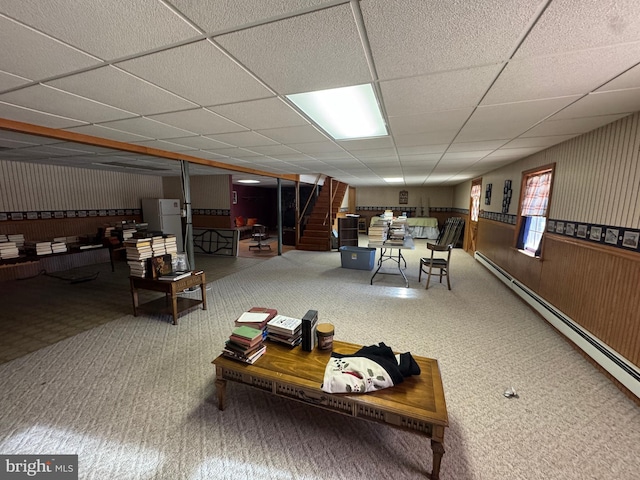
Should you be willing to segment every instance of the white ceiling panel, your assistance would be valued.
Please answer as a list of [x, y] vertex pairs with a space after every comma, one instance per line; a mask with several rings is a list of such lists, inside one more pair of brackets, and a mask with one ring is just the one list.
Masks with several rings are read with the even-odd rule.
[[[15, 22], [5, 17], [0, 15], [0, 62], [0, 69], [9, 73], [33, 80], [43, 79], [99, 64], [99, 60], [59, 42], [49, 37]], [[21, 2], [8, 2], [12, 4], [18, 4]]]
[[436, 112], [459, 109], [476, 106], [480, 101], [491, 83], [500, 70], [500, 66], [489, 66], [441, 73], [425, 76], [407, 78], [381, 82], [380, 86], [387, 114], [392, 117], [397, 116]]
[[121, 68], [165, 89], [203, 106], [209, 106], [272, 96], [271, 92], [207, 40], [140, 57], [117, 64]]
[[11, 104], [77, 119], [89, 123], [96, 123], [132, 117], [136, 116], [134, 113], [119, 109], [58, 90], [54, 88], [42, 85], [36, 85], [0, 95], [0, 100]]
[[511, 61], [497, 80], [481, 103], [485, 105], [540, 99], [589, 93], [636, 64], [640, 61], [640, 42], [633, 44], [615, 46], [543, 57], [529, 58]]
[[201, 108], [179, 112], [151, 115], [147, 118], [154, 120], [202, 135], [208, 135], [222, 133], [236, 132], [246, 130], [245, 128], [218, 115], [204, 108]]
[[235, 32], [215, 38], [216, 41], [260, 78], [275, 89], [278, 94], [291, 94], [367, 83], [372, 80], [354, 18], [349, 3], [299, 16]]
[[[196, 133], [174, 127], [149, 118], [141, 117], [134, 118], [101, 123], [106, 127], [143, 136], [150, 138], [161, 139], [177, 138]], [[157, 135], [154, 137], [151, 135]]]
[[540, 124], [522, 135], [523, 137], [561, 135], [572, 135], [585, 133], [624, 117], [626, 115], [605, 115], [603, 116], [598, 116], [582, 118], [557, 120], [548, 120]]
[[208, 138], [231, 145], [239, 147], [250, 147], [270, 145], [274, 145], [278, 143], [256, 132], [250, 131], [228, 133], [216, 135], [209, 135]]
[[262, 22], [279, 17], [285, 17], [310, 8], [327, 4], [334, 4], [336, 1], [326, 0], [261, 0], [257, 2], [248, 0], [211, 0], [205, 1], [183, 0], [169, 0], [173, 5], [206, 32], [211, 33], [235, 27], [242, 27], [254, 23]]
[[[102, 0], [98, 2], [79, 2], [63, 0], [22, 0], [3, 2], [0, 11], [8, 16], [86, 52], [105, 60], [113, 59], [160, 47], [164, 45], [195, 37], [200, 33], [160, 2], [131, 2], [127, 0]], [[73, 28], [69, 28], [69, 19], [73, 19]]]
[[395, 78], [500, 62], [507, 57], [532, 20], [542, 2], [523, 0], [504, 2], [498, 0], [486, 1], [467, 1], [453, 2], [447, 1], [429, 2], [372, 0], [362, 2], [362, 11], [378, 73], [381, 79]]
[[139, 78], [113, 66], [107, 66], [46, 82], [47, 85], [106, 104], [143, 115], [172, 111], [183, 110], [195, 107], [195, 104]]
[[6, 72], [0, 71], [0, 91], [10, 90], [16, 87], [30, 83], [30, 81], [17, 75], [14, 75]]
[[421, 133], [428, 132], [456, 131], [461, 129], [474, 110], [470, 108], [465, 109], [427, 113], [415, 115], [390, 117], [389, 121], [392, 132], [396, 135]]
[[517, 52], [515, 57], [537, 56], [631, 42], [640, 41], [640, 2], [633, 0], [553, 0], [549, 5], [542, 16]]
[[39, 125], [47, 127], [60, 129], [80, 125], [84, 125], [86, 122], [46, 113], [18, 106], [0, 101], [0, 118], [3, 118], [15, 121]]
[[147, 140], [151, 140], [152, 138], [145, 136], [114, 129], [99, 125], [84, 125], [84, 126], [68, 128], [65, 130], [76, 132], [81, 134], [94, 136], [96, 137], [125, 142], [133, 142]]
[[[460, 1], [370, 0], [148, 0], [142, 1], [0, 0], [0, 116], [6, 129], [18, 126], [17, 121], [84, 134], [217, 161], [232, 169], [240, 166], [276, 175], [294, 173], [331, 175], [355, 186], [387, 186], [379, 172], [391, 170], [405, 179], [401, 186], [451, 185], [477, 176], [640, 110], [640, 2], [633, 0], [489, 0]], [[290, 103], [285, 94], [372, 82], [389, 134], [378, 138], [335, 141]], [[128, 168], [93, 165], [87, 167], [133, 171], [134, 165], [153, 166], [153, 158], [86, 146], [0, 130], [0, 158], [85, 165], [98, 154], [106, 165], [111, 157], [127, 158]], [[170, 167], [148, 175], [180, 175], [179, 162], [170, 162]], [[192, 176], [220, 170], [192, 164]], [[23, 149], [53, 143], [56, 149]]]
[[270, 98], [211, 107], [209, 109], [225, 117], [250, 129], [255, 130], [295, 126], [308, 125], [307, 120], [280, 98], [274, 97]]
[[632, 89], [607, 92], [598, 92], [589, 94], [556, 114], [551, 119], [553, 120], [601, 115], [606, 114], [629, 114], [640, 110], [640, 88]]

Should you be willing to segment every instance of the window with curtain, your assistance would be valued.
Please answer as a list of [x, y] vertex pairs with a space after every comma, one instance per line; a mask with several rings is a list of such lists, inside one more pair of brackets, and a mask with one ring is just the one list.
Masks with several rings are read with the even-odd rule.
[[471, 221], [477, 222], [479, 217], [479, 213], [481, 193], [481, 184], [476, 184], [472, 186], [471, 193], [472, 202], [471, 215]]
[[517, 248], [528, 254], [537, 257], [541, 257], [542, 241], [546, 226], [547, 214], [553, 177], [554, 166], [524, 173], [521, 188], [522, 192], [518, 218], [518, 233]]

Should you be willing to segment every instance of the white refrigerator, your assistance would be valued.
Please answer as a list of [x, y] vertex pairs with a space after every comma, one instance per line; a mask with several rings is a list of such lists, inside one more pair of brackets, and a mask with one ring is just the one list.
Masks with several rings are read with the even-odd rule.
[[163, 234], [172, 234], [176, 236], [178, 252], [183, 253], [183, 239], [181, 213], [180, 202], [178, 199], [161, 199], [147, 198], [142, 200], [142, 207], [143, 221], [148, 224], [148, 229], [154, 231], [162, 231]]

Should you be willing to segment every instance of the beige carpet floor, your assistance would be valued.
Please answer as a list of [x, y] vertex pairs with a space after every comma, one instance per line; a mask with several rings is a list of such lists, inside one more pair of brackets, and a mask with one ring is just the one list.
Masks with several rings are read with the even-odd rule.
[[[416, 252], [407, 252], [409, 289], [398, 276], [380, 276], [370, 285], [371, 272], [341, 268], [340, 253], [288, 252], [209, 283], [209, 310], [195, 309], [174, 326], [161, 317], [130, 315], [128, 299], [114, 298], [123, 312], [117, 319], [0, 365], [0, 453], [78, 453], [81, 479], [405, 479], [422, 478], [431, 467], [429, 442], [418, 435], [312, 408], [236, 384], [228, 385], [228, 408], [221, 413], [216, 406], [212, 359], [218, 355], [237, 315], [252, 306], [269, 306], [289, 316], [301, 316], [309, 309], [317, 309], [321, 320], [334, 323], [338, 339], [361, 344], [384, 342], [395, 349], [439, 359], [449, 414], [441, 476], [443, 480], [502, 479], [637, 479], [640, 468], [640, 409], [469, 255], [457, 249], [453, 254], [452, 290], [437, 284], [427, 290], [417, 283], [418, 259], [425, 246], [418, 243]], [[502, 392], [513, 385], [520, 398], [506, 399]]]

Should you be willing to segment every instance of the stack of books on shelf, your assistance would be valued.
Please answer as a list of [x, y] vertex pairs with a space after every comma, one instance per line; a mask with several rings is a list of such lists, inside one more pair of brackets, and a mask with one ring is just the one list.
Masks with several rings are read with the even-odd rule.
[[264, 353], [267, 347], [264, 343], [264, 335], [262, 330], [257, 329], [243, 325], [244, 326], [235, 327], [226, 343], [222, 353], [223, 356], [239, 361], [250, 364], [254, 364]]
[[368, 236], [369, 242], [374, 243], [380, 243], [384, 242], [387, 238], [388, 228], [388, 222], [382, 218], [377, 217], [373, 220], [369, 228], [368, 232]]
[[146, 259], [151, 258], [152, 256], [151, 240], [147, 238], [131, 238], [126, 240], [123, 244], [125, 247], [127, 262], [130, 268], [130, 275], [137, 277], [145, 277], [147, 272], [146, 269]]
[[0, 238], [0, 260], [15, 258], [19, 258], [19, 250], [16, 242], [5, 240], [7, 238], [5, 237]]
[[267, 339], [274, 342], [283, 343], [291, 347], [294, 347], [301, 343], [302, 335], [302, 319], [295, 318], [282, 315], [277, 315], [267, 323]]
[[53, 253], [52, 246], [52, 241], [26, 241], [24, 245], [26, 250], [37, 255], [37, 256], [48, 255]]
[[52, 242], [51, 243], [51, 247], [52, 253], [62, 253], [67, 252], [67, 246], [66, 242], [54, 241]]
[[176, 281], [190, 276], [193, 274], [189, 271], [172, 271], [172, 272], [162, 275], [158, 277], [158, 280], [165, 281]]
[[7, 237], [8, 241], [15, 242], [17, 247], [20, 248], [24, 246], [25, 242], [24, 234], [8, 234]]

